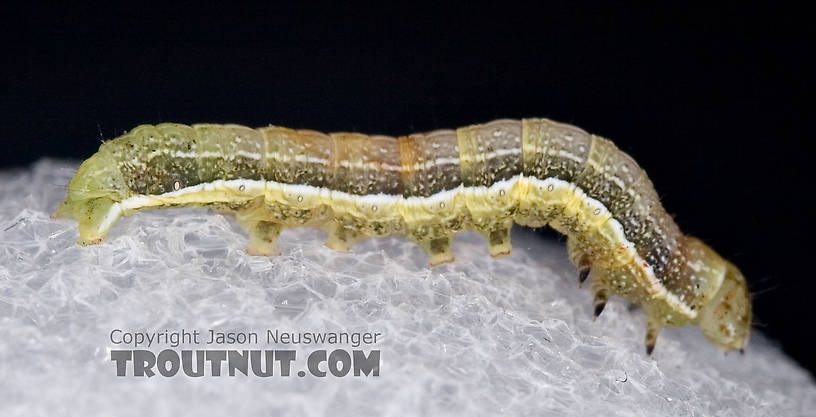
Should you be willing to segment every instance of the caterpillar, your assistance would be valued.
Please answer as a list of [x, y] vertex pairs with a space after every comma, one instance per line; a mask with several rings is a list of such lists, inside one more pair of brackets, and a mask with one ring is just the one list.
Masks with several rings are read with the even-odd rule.
[[429, 255], [431, 266], [453, 261], [451, 246], [453, 234], [470, 229], [485, 236], [491, 256], [504, 256], [511, 252], [510, 231], [514, 223], [531, 227], [549, 226], [566, 235], [569, 259], [578, 269], [579, 283], [591, 276], [595, 318], [600, 315], [610, 296], [619, 296], [641, 306], [646, 317], [645, 349], [650, 355], [663, 326], [698, 325], [707, 339], [720, 350], [744, 349], [750, 335], [751, 301], [742, 272], [698, 239], [683, 234], [662, 206], [650, 179], [634, 160], [608, 140], [569, 125], [538, 118], [518, 120], [500, 120], [450, 130], [444, 129], [398, 137], [352, 133], [323, 133], [272, 126], [254, 129], [238, 125], [198, 124], [190, 126], [170, 123], [139, 126], [119, 137], [103, 143], [96, 154], [85, 160], [69, 183], [67, 196], [57, 209], [56, 217], [77, 219], [80, 245], [101, 243], [118, 218], [149, 208], [197, 206], [233, 214], [249, 236], [249, 255], [278, 255], [276, 241], [282, 229], [309, 225], [326, 231], [328, 247], [343, 251], [365, 238], [399, 234], [416, 243]]

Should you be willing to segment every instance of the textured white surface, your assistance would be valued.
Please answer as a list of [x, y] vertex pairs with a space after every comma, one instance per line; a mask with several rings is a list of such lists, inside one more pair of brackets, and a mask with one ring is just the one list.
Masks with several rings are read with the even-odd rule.
[[[664, 329], [653, 357], [643, 354], [643, 319], [639, 311], [630, 312], [621, 300], [612, 301], [598, 321], [592, 322], [589, 290], [576, 288], [576, 273], [567, 261], [563, 242], [546, 241], [525, 230], [513, 230], [514, 255], [500, 260], [489, 259], [485, 242], [474, 234], [458, 235], [453, 248], [458, 262], [429, 270], [425, 256], [416, 246], [397, 238], [368, 240], [349, 253], [336, 253], [322, 246], [323, 234], [305, 228], [285, 231], [279, 245], [283, 255], [273, 259], [247, 256], [243, 251], [247, 240], [232, 219], [202, 210], [165, 210], [146, 212], [119, 221], [104, 244], [85, 248], [75, 246], [76, 222], [50, 219], [77, 164], [42, 160], [30, 170], [0, 173], [0, 416], [119, 415], [281, 415], [521, 415], [698, 416], [811, 415], [816, 409], [816, 387], [808, 375], [756, 332], [744, 356], [718, 353], [695, 328]], [[382, 331], [380, 377], [203, 377], [117, 377], [108, 353], [110, 330], [117, 328], [139, 331], [184, 328], [225, 330]], [[298, 346], [298, 356], [317, 348]]]

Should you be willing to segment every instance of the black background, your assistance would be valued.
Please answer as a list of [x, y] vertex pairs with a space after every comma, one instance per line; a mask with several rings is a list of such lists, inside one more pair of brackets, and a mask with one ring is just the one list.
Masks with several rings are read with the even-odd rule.
[[295, 10], [268, 4], [264, 9], [241, 10], [190, 4], [170, 9], [139, 5], [129, 9], [55, 8], [4, 10], [3, 64], [0, 68], [0, 168], [23, 167], [44, 156], [83, 159], [93, 154], [101, 142], [144, 122], [231, 122], [254, 126], [270, 124], [327, 131], [357, 131], [395, 135], [482, 122], [497, 118], [546, 117], [578, 125], [588, 131], [610, 138], [648, 171], [666, 207], [685, 232], [699, 237], [742, 268], [755, 295], [755, 311], [762, 331], [781, 341], [784, 349], [812, 372], [816, 367], [812, 338], [816, 283], [813, 268], [813, 231], [811, 126], [812, 70], [804, 65], [814, 52], [804, 12], [737, 5], [692, 9], [503, 4], [492, 8], [419, 6], [345, 8], [318, 6]]

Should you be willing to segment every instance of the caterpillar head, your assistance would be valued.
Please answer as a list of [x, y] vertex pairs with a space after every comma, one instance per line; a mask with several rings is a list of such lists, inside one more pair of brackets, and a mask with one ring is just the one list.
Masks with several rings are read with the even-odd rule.
[[700, 327], [705, 337], [719, 349], [725, 351], [744, 348], [749, 338], [752, 313], [751, 302], [745, 279], [739, 270], [732, 264], [725, 261], [726, 269], [724, 278], [719, 289], [700, 311]]

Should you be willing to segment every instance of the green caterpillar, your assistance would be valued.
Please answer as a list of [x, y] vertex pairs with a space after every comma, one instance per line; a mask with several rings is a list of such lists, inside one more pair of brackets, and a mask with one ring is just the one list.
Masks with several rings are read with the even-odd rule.
[[276, 127], [253, 129], [236, 125], [144, 125], [102, 145], [97, 153], [83, 163], [69, 185], [68, 196], [58, 209], [58, 216], [78, 219], [80, 245], [100, 243], [118, 218], [142, 209], [178, 206], [203, 206], [234, 214], [250, 237], [248, 254], [277, 255], [276, 241], [283, 228], [310, 226], [326, 231], [330, 248], [347, 250], [360, 239], [397, 234], [414, 241], [429, 254], [431, 266], [452, 261], [451, 244], [453, 235], [467, 229], [485, 235], [491, 256], [507, 255], [511, 252], [510, 229], [514, 223], [534, 227], [550, 226], [567, 235], [570, 258], [578, 269], [581, 282], [591, 274], [596, 317], [613, 294], [641, 305], [647, 318], [646, 347], [651, 354], [662, 326], [699, 325], [707, 338], [721, 350], [744, 349], [750, 333], [751, 303], [745, 280], [739, 270], [697, 239], [684, 235], [664, 210], [645, 171], [611, 142], [574, 127], [544, 119], [502, 120], [450, 130], [440, 130], [395, 138], [354, 133], [322, 133]]

